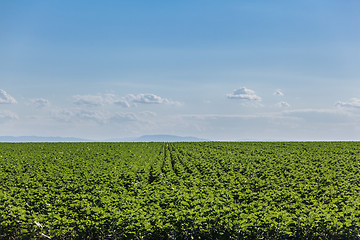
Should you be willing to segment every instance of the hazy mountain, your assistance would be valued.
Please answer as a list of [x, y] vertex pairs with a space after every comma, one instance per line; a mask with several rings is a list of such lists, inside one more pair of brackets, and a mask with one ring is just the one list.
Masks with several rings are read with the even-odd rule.
[[135, 139], [139, 142], [192, 142], [207, 141], [207, 140], [189, 136], [184, 137], [172, 135], [145, 135]]
[[188, 136], [184, 137], [173, 135], [145, 135], [140, 137], [134, 138], [115, 138], [107, 140], [107, 141], [112, 142], [198, 142], [207, 141], [209, 140]]
[[94, 140], [83, 139], [79, 138], [67, 137], [51, 137], [31, 136], [16, 136], [18, 137], [12, 136], [0, 136], [0, 142], [91, 142]]
[[[130, 138], [113, 138], [102, 141], [98, 141], [99, 142], [194, 142], [209, 141], [207, 140], [189, 136], [185, 137], [178, 136], [174, 135], [143, 135], [145, 136]], [[96, 142], [96, 140], [92, 140], [79, 138], [67, 137], [53, 137], [31, 136], [0, 136], [0, 142]]]

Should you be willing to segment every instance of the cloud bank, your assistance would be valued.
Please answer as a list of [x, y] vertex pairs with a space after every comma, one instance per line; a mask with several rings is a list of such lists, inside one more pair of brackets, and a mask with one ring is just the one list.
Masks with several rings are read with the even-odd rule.
[[124, 97], [119, 97], [113, 94], [97, 95], [77, 95], [73, 96], [75, 105], [93, 107], [102, 106], [110, 104], [114, 104], [123, 107], [127, 108], [132, 106], [136, 106], [138, 104], [162, 104], [177, 105], [181, 105], [179, 102], [173, 101], [167, 98], [164, 98], [154, 94], [150, 93], [142, 93], [137, 95], [129, 94]]

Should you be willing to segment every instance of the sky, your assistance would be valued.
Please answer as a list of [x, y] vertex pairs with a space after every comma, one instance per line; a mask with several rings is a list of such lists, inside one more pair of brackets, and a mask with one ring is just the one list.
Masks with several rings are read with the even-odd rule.
[[105, 1], [85, 0], [72, 1], [68, 0], [12, 0], [0, 2], [0, 136], [48, 136], [75, 137], [96, 140], [133, 137], [156, 134], [166, 134], [197, 137], [212, 140], [236, 141], [241, 140], [311, 141], [316, 140], [360, 140], [360, 1], [354, 0], [343, 1], [335, 0], [302, 1], [232, 0], [221, 1], [209, 0], [190, 1], [140, 0]]

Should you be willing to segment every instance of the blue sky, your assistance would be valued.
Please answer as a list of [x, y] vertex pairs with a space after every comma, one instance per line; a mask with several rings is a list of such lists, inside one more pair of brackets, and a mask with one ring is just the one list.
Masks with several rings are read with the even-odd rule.
[[193, 136], [215, 140], [360, 140], [360, 26], [360, 1], [284, 1], [186, 1], [68, 1], [68, 0], [0, 1], [0, 135], [21, 136], [25, 135], [78, 137], [98, 140], [154, 134], [172, 134], [184, 136]]

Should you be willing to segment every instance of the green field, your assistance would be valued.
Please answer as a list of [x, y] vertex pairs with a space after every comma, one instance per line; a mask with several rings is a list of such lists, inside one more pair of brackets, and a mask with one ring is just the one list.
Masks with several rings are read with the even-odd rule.
[[206, 143], [15, 143], [0, 143], [0, 239], [216, 239], [359, 239], [360, 230], [360, 142], [252, 143], [231, 143], [210, 142]]

